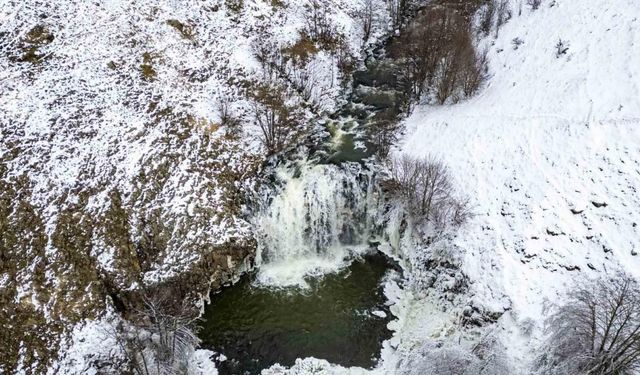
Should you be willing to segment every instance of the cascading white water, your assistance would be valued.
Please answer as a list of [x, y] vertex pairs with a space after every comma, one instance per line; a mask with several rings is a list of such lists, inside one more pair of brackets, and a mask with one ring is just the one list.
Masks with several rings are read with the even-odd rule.
[[374, 187], [372, 173], [364, 170], [359, 164], [327, 165], [309, 165], [303, 167], [298, 176], [294, 176], [293, 169], [281, 168], [276, 175], [284, 185], [267, 207], [257, 216], [256, 223], [259, 232], [257, 262], [260, 267], [258, 279], [262, 284], [283, 286], [290, 285], [305, 286], [304, 277], [335, 271], [345, 266], [350, 256], [366, 250], [375, 227], [378, 210], [378, 194]]

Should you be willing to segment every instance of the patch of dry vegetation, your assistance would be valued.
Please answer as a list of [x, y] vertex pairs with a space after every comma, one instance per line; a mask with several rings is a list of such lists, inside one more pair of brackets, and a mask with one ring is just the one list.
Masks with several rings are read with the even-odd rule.
[[487, 63], [486, 52], [476, 50], [473, 42], [470, 17], [467, 13], [456, 8], [434, 5], [426, 8], [417, 16], [393, 43], [390, 49], [392, 56], [400, 62], [409, 83], [411, 96], [417, 100], [425, 97], [442, 105], [449, 100], [455, 102], [475, 94], [487, 77]]
[[420, 158], [404, 155], [392, 159], [390, 163], [391, 179], [385, 184], [387, 190], [405, 209], [409, 215], [419, 222], [424, 221], [432, 224], [439, 228], [452, 224], [457, 226], [463, 224], [471, 215], [470, 205], [466, 199], [459, 197], [452, 178], [443, 162], [431, 156], [424, 158]]

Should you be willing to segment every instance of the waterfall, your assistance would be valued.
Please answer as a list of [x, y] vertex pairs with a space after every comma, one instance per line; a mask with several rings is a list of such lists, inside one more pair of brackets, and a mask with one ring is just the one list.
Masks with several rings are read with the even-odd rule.
[[345, 163], [341, 165], [305, 165], [297, 172], [292, 168], [280, 168], [276, 174], [281, 187], [258, 215], [255, 222], [258, 233], [258, 246], [257, 263], [260, 268], [258, 278], [259, 282], [269, 285], [305, 285], [304, 276], [323, 274], [334, 271], [346, 266], [351, 257], [368, 249], [368, 241], [375, 233], [376, 221], [379, 203], [378, 192], [375, 187], [373, 173], [354, 163]]

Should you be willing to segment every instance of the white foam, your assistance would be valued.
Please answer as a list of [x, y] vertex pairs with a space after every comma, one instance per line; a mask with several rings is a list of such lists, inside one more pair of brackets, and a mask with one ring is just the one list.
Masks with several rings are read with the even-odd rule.
[[347, 252], [343, 249], [335, 249], [334, 252], [335, 257], [325, 257], [315, 256], [307, 258], [300, 258], [288, 261], [286, 260], [264, 264], [261, 267], [257, 277], [257, 282], [261, 285], [276, 287], [294, 287], [307, 288], [308, 285], [304, 278], [311, 277], [315, 277], [339, 271], [348, 266], [350, 262], [342, 255]]
[[371, 233], [378, 210], [378, 200], [371, 183], [372, 176], [357, 164], [343, 166], [327, 165], [306, 165], [298, 175], [291, 170], [283, 168], [278, 171], [278, 177], [283, 183], [283, 187], [255, 221], [258, 232], [258, 242], [257, 263], [259, 267], [258, 282], [265, 285], [280, 286], [306, 286], [305, 277], [335, 272], [347, 266], [354, 254], [360, 254], [368, 249], [367, 240], [371, 237]]

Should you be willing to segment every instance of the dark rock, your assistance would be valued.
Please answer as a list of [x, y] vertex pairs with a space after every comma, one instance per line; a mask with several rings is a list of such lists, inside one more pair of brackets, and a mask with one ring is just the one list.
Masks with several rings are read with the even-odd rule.
[[547, 228], [546, 231], [547, 234], [553, 236], [563, 235], [566, 233], [561, 232], [557, 232], [551, 229]]
[[597, 208], [601, 208], [606, 207], [609, 205], [605, 202], [599, 202], [593, 201], [591, 203]]
[[371, 88], [364, 90], [358, 89], [356, 93], [362, 103], [371, 106], [376, 109], [380, 110], [395, 107], [398, 103], [398, 97], [396, 91], [386, 91]]
[[574, 265], [570, 266], [565, 265], [561, 265], [561, 267], [565, 268], [568, 271], [579, 271], [581, 270], [579, 266]]

